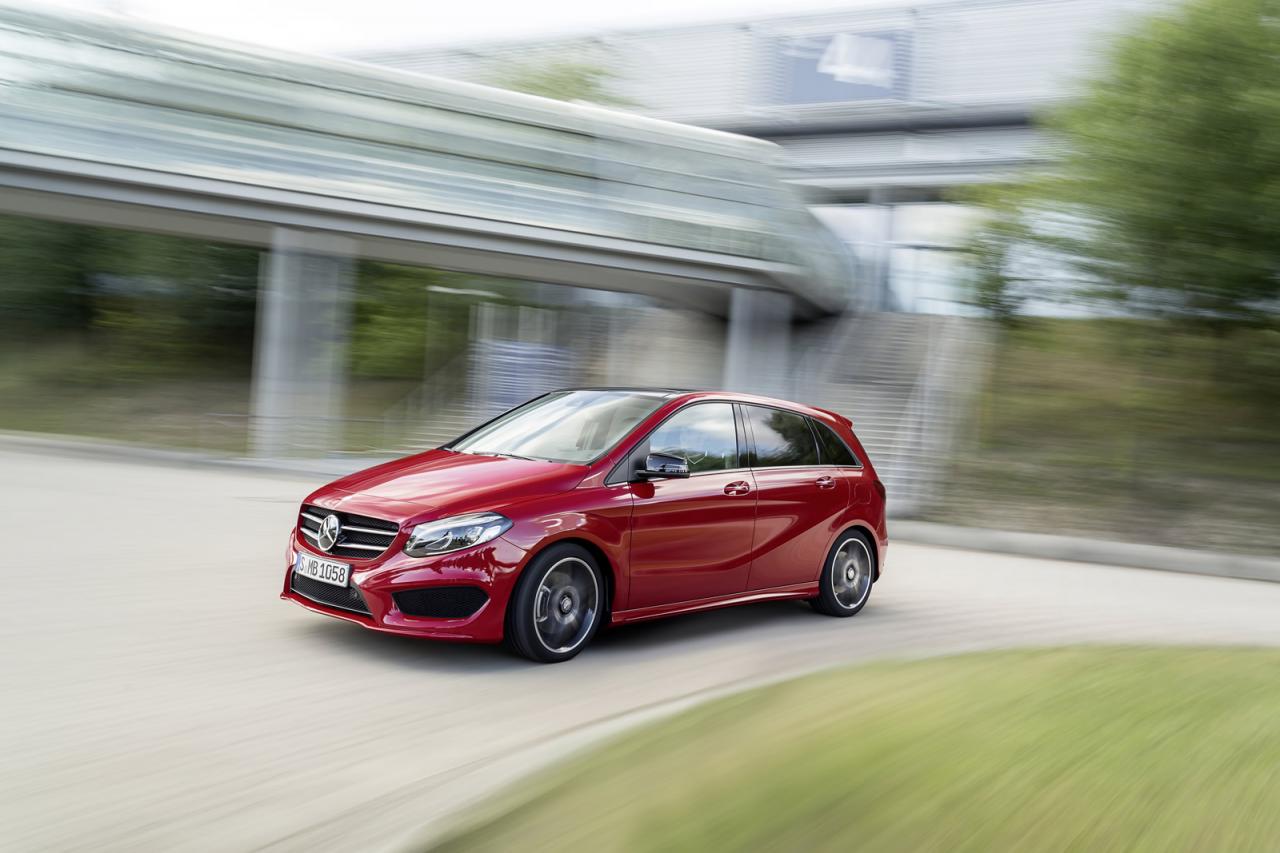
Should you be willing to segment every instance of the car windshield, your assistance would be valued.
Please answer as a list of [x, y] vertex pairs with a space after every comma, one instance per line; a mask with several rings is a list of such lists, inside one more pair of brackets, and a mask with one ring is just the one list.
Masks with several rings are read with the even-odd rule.
[[454, 451], [482, 455], [501, 455], [578, 464], [588, 464], [609, 450], [663, 403], [665, 395], [659, 393], [612, 390], [585, 390], [552, 393], [510, 411], [446, 447]]

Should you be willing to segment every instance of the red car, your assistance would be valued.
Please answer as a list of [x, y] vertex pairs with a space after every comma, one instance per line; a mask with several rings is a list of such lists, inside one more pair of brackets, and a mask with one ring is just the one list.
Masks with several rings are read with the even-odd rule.
[[440, 448], [351, 474], [314, 492], [304, 501], [287, 552], [282, 596], [309, 609], [385, 632], [458, 641], [507, 642], [515, 651], [537, 661], [558, 662], [575, 656], [602, 626], [764, 600], [806, 599], [822, 614], [851, 617], [865, 605], [886, 554], [885, 491], [847, 419], [827, 411], [773, 399], [726, 393], [601, 388], [559, 391], [531, 400]]

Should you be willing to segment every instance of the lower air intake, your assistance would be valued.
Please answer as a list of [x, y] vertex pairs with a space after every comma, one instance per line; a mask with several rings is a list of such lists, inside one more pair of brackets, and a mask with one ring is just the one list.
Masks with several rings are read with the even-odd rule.
[[467, 618], [474, 614], [489, 598], [481, 588], [470, 586], [448, 586], [403, 591], [394, 593], [393, 597], [399, 610], [405, 615], [430, 618]]

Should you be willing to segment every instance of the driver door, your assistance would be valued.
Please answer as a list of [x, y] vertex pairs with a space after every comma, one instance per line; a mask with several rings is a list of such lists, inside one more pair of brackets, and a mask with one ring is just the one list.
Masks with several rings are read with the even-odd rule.
[[652, 432], [631, 458], [642, 460], [650, 452], [677, 455], [689, 462], [689, 478], [632, 482], [633, 505], [628, 609], [675, 604], [739, 593], [747, 588], [756, 510], [755, 481], [745, 465], [745, 442], [740, 441], [733, 403], [724, 402], [695, 403], [678, 410]]

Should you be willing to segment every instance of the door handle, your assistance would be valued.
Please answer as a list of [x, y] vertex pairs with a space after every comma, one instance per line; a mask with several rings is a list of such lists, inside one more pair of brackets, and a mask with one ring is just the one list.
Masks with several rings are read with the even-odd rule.
[[750, 492], [750, 487], [748, 483], [744, 481], [735, 481], [724, 486], [723, 492], [727, 495], [744, 495]]
[[822, 476], [815, 481], [815, 484], [822, 489], [831, 489], [835, 487], [836, 483], [835, 479], [830, 476]]

